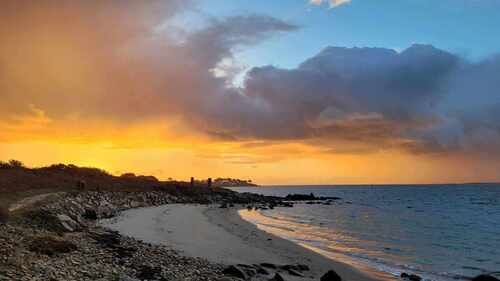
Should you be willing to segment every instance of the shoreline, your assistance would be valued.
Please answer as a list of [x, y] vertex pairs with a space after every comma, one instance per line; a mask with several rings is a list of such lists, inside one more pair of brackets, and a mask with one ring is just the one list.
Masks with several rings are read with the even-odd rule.
[[324, 274], [330, 270], [337, 272], [343, 280], [358, 281], [365, 281], [388, 280], [371, 271], [365, 272], [351, 265], [324, 256], [312, 250], [259, 229], [256, 225], [243, 219], [238, 212], [239, 208], [221, 208], [187, 204], [170, 204], [164, 206], [127, 210], [117, 217], [109, 220], [100, 221], [102, 226], [117, 231], [124, 236], [128, 236], [150, 243], [166, 246], [186, 256], [206, 259], [211, 263], [230, 265], [240, 264], [251, 265], [265, 263], [270, 263], [278, 266], [283, 265], [301, 264], [306, 265], [311, 269], [298, 276], [290, 275], [286, 272], [278, 272], [288, 280], [318, 280]]
[[254, 223], [251, 219], [245, 218], [250, 216], [254, 218], [257, 216], [264, 216], [257, 211], [248, 211], [247, 209], [243, 209], [238, 211], [238, 215], [243, 221], [248, 223], [259, 230], [268, 234], [279, 238], [310, 251], [314, 252], [322, 257], [340, 264], [349, 266], [354, 268], [363, 274], [375, 279], [389, 281], [401, 280], [396, 276], [391, 274], [377, 269], [348, 256], [338, 253], [334, 253], [326, 251], [308, 244], [283, 238], [277, 234], [266, 230], [267, 226], [264, 222], [261, 226], [257, 225], [258, 217]]

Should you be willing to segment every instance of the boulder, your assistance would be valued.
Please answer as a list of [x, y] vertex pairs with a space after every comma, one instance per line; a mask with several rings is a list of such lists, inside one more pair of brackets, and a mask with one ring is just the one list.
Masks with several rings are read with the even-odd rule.
[[402, 273], [400, 276], [402, 278], [406, 280], [413, 281], [421, 281], [422, 279], [421, 277], [415, 274]]
[[225, 275], [234, 277], [246, 280], [247, 278], [245, 271], [237, 266], [231, 265], [223, 270], [222, 273]]
[[339, 281], [343, 280], [341, 278], [335, 271], [331, 270], [326, 273], [320, 278], [320, 281]]
[[265, 275], [269, 275], [269, 273], [266, 269], [261, 266], [257, 266], [255, 267], [258, 274]]
[[472, 281], [500, 281], [500, 279], [497, 278], [491, 275], [483, 274], [485, 275], [480, 275], [473, 278]]
[[268, 281], [285, 281], [285, 279], [278, 273], [276, 273], [273, 278]]
[[303, 277], [303, 275], [296, 271], [292, 269], [288, 269], [287, 272], [288, 274], [292, 276]]
[[83, 218], [89, 220], [97, 220], [98, 218], [97, 212], [94, 210], [90, 209], [86, 209], [83, 215]]
[[65, 231], [70, 232], [74, 232], [82, 228], [81, 227], [76, 221], [75, 221], [68, 216], [64, 214], [58, 214], [56, 216], [59, 221], [60, 225], [62, 226]]
[[261, 263], [260, 266], [271, 269], [277, 269], [277, 266], [275, 264], [269, 263]]
[[243, 270], [246, 276], [248, 277], [252, 277], [256, 275], [257, 273], [257, 268], [255, 266], [251, 265], [241, 264], [239, 264], [236, 266]]

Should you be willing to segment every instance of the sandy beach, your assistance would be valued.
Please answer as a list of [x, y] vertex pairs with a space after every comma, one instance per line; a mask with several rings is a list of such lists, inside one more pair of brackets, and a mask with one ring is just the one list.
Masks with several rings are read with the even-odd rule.
[[302, 247], [294, 243], [259, 230], [256, 226], [244, 220], [239, 216], [236, 208], [223, 209], [198, 205], [192, 205], [172, 204], [158, 207], [136, 209], [125, 211], [118, 217], [101, 222], [104, 226], [118, 231], [124, 235], [133, 237], [150, 243], [166, 245], [190, 257], [201, 257], [213, 262], [227, 265], [238, 264], [251, 264], [270, 263], [278, 265], [293, 264], [304, 264], [309, 266], [311, 270], [303, 273], [303, 277], [291, 276], [284, 272], [279, 272], [288, 280], [317, 280], [329, 270], [334, 269], [344, 280], [357, 281], [367, 281], [380, 280], [380, 276], [375, 275], [371, 272], [363, 272], [349, 265], [326, 258], [319, 254]]

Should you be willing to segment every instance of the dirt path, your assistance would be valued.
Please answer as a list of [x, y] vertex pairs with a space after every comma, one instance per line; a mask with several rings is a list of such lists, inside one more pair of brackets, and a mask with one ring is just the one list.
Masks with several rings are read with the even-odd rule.
[[9, 211], [12, 212], [31, 206], [48, 198], [48, 197], [61, 195], [65, 193], [63, 192], [58, 192], [56, 193], [50, 193], [37, 195], [25, 198], [17, 202], [12, 204], [9, 208]]

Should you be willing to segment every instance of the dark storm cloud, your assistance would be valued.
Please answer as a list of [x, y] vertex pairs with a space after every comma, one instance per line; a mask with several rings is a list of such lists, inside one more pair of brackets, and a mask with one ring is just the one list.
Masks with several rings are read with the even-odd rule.
[[244, 86], [238, 93], [225, 95], [233, 102], [218, 101], [228, 105], [212, 122], [224, 129], [226, 133], [239, 137], [275, 140], [302, 140], [313, 145], [327, 147], [328, 151], [357, 151], [364, 153], [393, 148], [400, 148], [413, 153], [445, 153], [479, 149], [486, 146], [491, 150], [499, 150], [498, 141], [500, 110], [499, 59], [493, 58], [477, 63], [470, 63], [452, 54], [429, 45], [414, 45], [400, 53], [393, 50], [378, 48], [351, 48], [329, 47], [294, 69], [282, 69], [271, 66], [253, 68], [248, 72]]
[[[255, 125], [239, 127], [234, 129], [237, 134], [273, 139], [297, 139], [320, 138], [343, 139], [353, 141], [381, 143], [387, 139], [402, 137], [406, 130], [424, 128], [436, 122], [436, 117], [433, 113], [434, 104], [438, 102], [443, 94], [442, 89], [458, 62], [459, 58], [430, 46], [415, 45], [400, 54], [392, 50], [373, 48], [349, 48], [330, 47], [303, 63], [296, 69], [281, 69], [269, 66], [252, 69], [247, 75], [240, 99], [247, 100], [248, 108], [254, 108], [252, 117], [241, 113], [240, 109], [230, 118], [225, 116], [225, 120], [238, 120], [237, 126], [250, 123], [247, 119], [258, 120]], [[230, 127], [230, 123], [223, 126]]]

